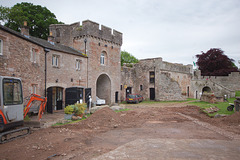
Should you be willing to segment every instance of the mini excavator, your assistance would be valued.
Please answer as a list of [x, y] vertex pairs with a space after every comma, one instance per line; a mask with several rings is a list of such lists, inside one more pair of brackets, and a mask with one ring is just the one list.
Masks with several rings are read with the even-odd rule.
[[28, 127], [23, 127], [24, 119], [26, 116], [34, 101], [40, 101], [41, 103], [39, 109], [38, 115], [38, 119], [40, 120], [44, 111], [45, 111], [45, 107], [47, 102], [47, 98], [36, 94], [30, 94], [29, 98], [25, 104], [25, 108], [23, 109], [24, 105], [23, 103], [23, 99], [22, 86], [21, 79], [17, 78], [4, 76], [0, 76], [0, 143], [4, 143], [26, 135], [30, 133], [30, 128]]

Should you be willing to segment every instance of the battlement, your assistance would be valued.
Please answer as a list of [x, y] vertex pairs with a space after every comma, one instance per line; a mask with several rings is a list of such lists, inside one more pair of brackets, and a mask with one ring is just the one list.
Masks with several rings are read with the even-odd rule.
[[103, 25], [102, 24], [100, 30], [99, 28], [99, 24], [95, 22], [88, 20], [86, 20], [82, 22], [82, 29], [76, 30], [76, 32], [74, 34], [75, 37], [84, 36], [92, 36], [98, 38], [115, 43], [122, 45], [122, 33], [110, 28]]
[[100, 29], [99, 26], [99, 24], [95, 22], [88, 20], [86, 20], [82, 22], [82, 25], [80, 25], [80, 22], [77, 22], [69, 25], [67, 24], [54, 24], [50, 25], [49, 29], [51, 34], [54, 38], [53, 38], [55, 42], [70, 46], [71, 46], [72, 40], [72, 39], [81, 37], [90, 36], [107, 41], [118, 44], [118, 45], [122, 45], [122, 33], [110, 28], [103, 25], [102, 24]]

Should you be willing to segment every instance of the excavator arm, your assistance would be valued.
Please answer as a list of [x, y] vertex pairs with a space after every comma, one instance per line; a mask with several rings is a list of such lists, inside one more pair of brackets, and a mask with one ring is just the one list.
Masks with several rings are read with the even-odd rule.
[[24, 118], [25, 118], [31, 107], [33, 103], [33, 101], [40, 101], [41, 103], [39, 109], [38, 115], [38, 119], [39, 121], [42, 117], [43, 112], [45, 111], [45, 107], [47, 102], [47, 98], [45, 97], [43, 97], [39, 95], [35, 94], [31, 94], [30, 97], [30, 98], [27, 102], [26, 107], [24, 109]]

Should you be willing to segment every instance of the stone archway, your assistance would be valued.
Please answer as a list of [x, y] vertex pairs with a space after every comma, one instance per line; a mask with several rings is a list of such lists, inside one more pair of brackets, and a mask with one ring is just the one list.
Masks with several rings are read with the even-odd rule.
[[211, 92], [211, 88], [207, 86], [206, 86], [202, 89], [202, 93], [206, 92], [204, 93], [210, 93]]
[[100, 98], [101, 99], [105, 99], [106, 103], [106, 104], [110, 104], [111, 102], [111, 81], [108, 75], [104, 74], [103, 74], [99, 76], [97, 80], [96, 87], [96, 96]]

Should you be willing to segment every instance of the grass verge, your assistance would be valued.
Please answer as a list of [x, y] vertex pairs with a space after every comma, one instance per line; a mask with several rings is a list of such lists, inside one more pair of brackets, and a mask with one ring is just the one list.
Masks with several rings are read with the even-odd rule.
[[203, 109], [203, 110], [207, 108], [214, 107], [214, 106], [219, 108], [220, 110], [216, 112], [211, 114], [211, 113], [204, 112], [206, 113], [211, 117], [215, 116], [217, 114], [223, 114], [230, 115], [234, 113], [234, 111], [228, 111], [227, 108], [229, 105], [229, 103], [233, 103], [235, 99], [236, 98], [231, 98], [227, 100], [230, 102], [219, 102], [215, 104], [210, 103], [206, 102], [200, 101], [189, 102], [188, 104], [190, 105], [194, 105], [198, 106]]
[[[72, 123], [77, 123], [77, 122], [87, 119], [91, 114], [86, 114], [85, 116], [84, 115], [82, 119], [73, 121], [73, 120], [69, 120], [64, 123], [56, 123], [51, 126], [62, 126], [62, 125], [72, 124]], [[85, 117], [86, 116], [86, 117]]]

